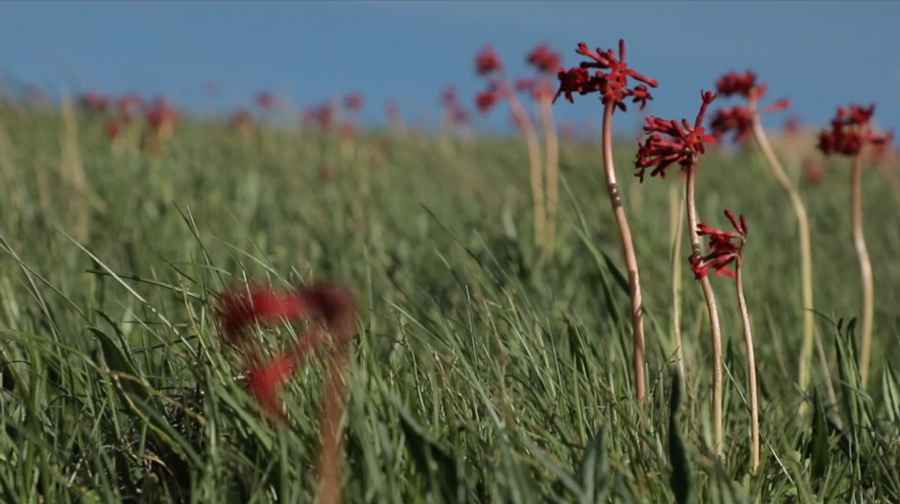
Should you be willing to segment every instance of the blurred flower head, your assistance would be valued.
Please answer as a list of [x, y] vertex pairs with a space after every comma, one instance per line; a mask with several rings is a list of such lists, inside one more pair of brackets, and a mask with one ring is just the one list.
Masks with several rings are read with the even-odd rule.
[[475, 63], [476, 71], [478, 75], [486, 76], [496, 72], [502, 71], [503, 66], [502, 61], [491, 45], [485, 45], [476, 56]]
[[552, 50], [547, 44], [540, 44], [532, 50], [527, 57], [527, 62], [535, 67], [539, 72], [552, 75], [559, 71], [561, 64], [561, 58], [560, 54]]
[[868, 107], [853, 104], [852, 105], [839, 107], [828, 129], [821, 132], [818, 138], [818, 147], [825, 155], [838, 154], [848, 156], [856, 156], [867, 146], [882, 148], [890, 143], [893, 137], [892, 133], [877, 133], [872, 130], [871, 122], [875, 109], [874, 103]]

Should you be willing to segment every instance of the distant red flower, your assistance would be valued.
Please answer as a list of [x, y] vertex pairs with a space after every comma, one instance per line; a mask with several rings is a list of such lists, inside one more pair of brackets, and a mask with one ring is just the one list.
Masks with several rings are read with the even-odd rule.
[[752, 110], [745, 106], [734, 106], [717, 110], [713, 116], [710, 125], [711, 131], [716, 138], [720, 138], [729, 132], [733, 133], [733, 141], [740, 142], [746, 140], [752, 132], [754, 117]]
[[477, 54], [475, 62], [476, 70], [479, 75], [485, 76], [495, 72], [501, 71], [503, 66], [502, 61], [494, 49], [489, 45], [485, 45], [479, 53]]
[[[342, 348], [350, 341], [355, 329], [355, 306], [352, 295], [344, 289], [330, 285], [319, 285], [284, 293], [258, 286], [226, 292], [220, 296], [217, 308], [217, 314], [227, 342], [242, 349], [247, 369], [247, 388], [268, 415], [277, 419], [283, 419], [281, 403], [281, 392], [284, 385], [293, 376], [303, 359], [311, 352], [327, 347]], [[273, 358], [266, 359], [257, 341], [247, 339], [247, 328], [256, 323], [271, 325], [281, 320], [291, 320], [310, 319], [317, 324], [296, 340], [291, 348]]]
[[270, 92], [265, 91], [257, 94], [255, 99], [257, 106], [261, 109], [265, 111], [271, 111], [280, 106], [280, 101], [275, 95]]
[[643, 142], [639, 142], [636, 160], [636, 176], [643, 182], [647, 168], [654, 167], [649, 176], [664, 176], [668, 167], [676, 163], [685, 168], [692, 166], [700, 155], [705, 154], [705, 144], [714, 143], [716, 138], [706, 134], [706, 130], [702, 125], [708, 107], [716, 99], [716, 94], [710, 91], [701, 92], [702, 103], [693, 125], [686, 120], [665, 120], [654, 116], [646, 117], [643, 129], [647, 135]]
[[748, 235], [748, 228], [744, 216], [737, 217], [732, 211], [726, 209], [724, 213], [734, 228], [734, 232], [722, 230], [702, 223], [698, 224], [697, 233], [701, 236], [708, 236], [710, 253], [703, 257], [695, 255], [690, 258], [692, 269], [697, 279], [701, 279], [708, 275], [711, 269], [715, 271], [718, 276], [728, 276], [733, 277], [735, 273], [728, 266], [737, 259], [741, 254]]
[[326, 102], [318, 105], [307, 107], [304, 111], [302, 117], [304, 123], [315, 124], [322, 130], [327, 130], [331, 128], [335, 119], [335, 113], [334, 106], [331, 102]]
[[82, 107], [93, 112], [104, 112], [108, 108], [110, 101], [109, 97], [98, 92], [94, 91], [90, 91], [81, 95], [79, 98], [79, 102]]
[[343, 100], [345, 108], [350, 111], [354, 112], [358, 112], [362, 110], [364, 106], [365, 101], [363, 96], [360, 92], [355, 92], [346, 95]]
[[545, 44], [541, 44], [536, 47], [529, 54], [527, 58], [527, 62], [536, 67], [539, 72], [547, 74], [555, 74], [561, 67], [561, 55]]
[[445, 116], [450, 123], [456, 125], [466, 125], [469, 121], [469, 114], [460, 102], [456, 89], [452, 86], [448, 86], [441, 94], [441, 101], [445, 111]]
[[120, 118], [126, 122], [130, 122], [141, 109], [144, 108], [144, 100], [139, 95], [131, 93], [132, 94], [127, 94], [117, 99], [116, 104]]
[[[654, 79], [646, 76], [629, 67], [626, 62], [626, 49], [624, 40], [620, 39], [618, 57], [612, 49], [604, 51], [591, 49], [582, 41], [575, 52], [593, 61], [583, 62], [578, 66], [558, 72], [559, 87], [554, 100], [563, 94], [569, 102], [573, 102], [573, 93], [586, 94], [597, 92], [601, 94], [603, 105], [610, 105], [623, 111], [627, 110], [624, 100], [630, 96], [636, 96], [634, 102], [640, 103], [642, 108], [651, 97], [645, 86], [639, 86], [632, 89], [628, 87], [628, 79], [632, 78], [652, 87], [658, 87], [658, 82]], [[588, 70], [592, 68], [598, 69], [592, 76]]]
[[108, 120], [105, 124], [104, 129], [107, 136], [111, 141], [115, 141], [120, 135], [123, 129], [123, 125], [119, 119], [112, 118]]
[[476, 97], [476, 105], [478, 109], [482, 114], [490, 112], [500, 99], [501, 98], [501, 94], [497, 88], [491, 86], [491, 88], [478, 94]]
[[717, 90], [718, 94], [725, 97], [729, 97], [735, 95], [739, 95], [749, 100], [759, 100], [764, 96], [767, 90], [767, 85], [757, 82], [757, 76], [754, 71], [747, 70], [745, 73], [739, 73], [734, 71], [726, 73], [717, 82]]
[[871, 121], [875, 108], [874, 104], [867, 107], [856, 105], [850, 105], [846, 107], [839, 107], [829, 129], [821, 132], [818, 138], [818, 147], [825, 155], [838, 154], [849, 156], [854, 156], [860, 153], [865, 146], [881, 147], [891, 143], [893, 136], [890, 132], [879, 134], [872, 131]]
[[160, 131], [168, 128], [172, 128], [177, 118], [177, 112], [169, 102], [164, 98], [158, 98], [146, 107], [145, 113], [148, 124], [153, 130]]

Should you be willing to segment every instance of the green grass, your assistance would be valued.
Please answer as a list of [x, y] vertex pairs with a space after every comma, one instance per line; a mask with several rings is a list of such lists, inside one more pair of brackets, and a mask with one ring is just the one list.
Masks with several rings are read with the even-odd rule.
[[[668, 228], [668, 181], [650, 179], [640, 187], [629, 175], [634, 142], [623, 142], [618, 167], [636, 238], [648, 313], [648, 401], [643, 414], [632, 399], [629, 316], [616, 231], [601, 182], [598, 146], [563, 144], [560, 241], [555, 257], [542, 262], [532, 240], [525, 148], [513, 139], [484, 138], [470, 144], [425, 138], [394, 139], [375, 131], [346, 146], [310, 132], [267, 130], [247, 141], [217, 123], [186, 122], [162, 156], [111, 150], [98, 121], [80, 120], [77, 145], [91, 193], [83, 196], [60, 174], [62, 126], [57, 113], [1, 106], [0, 149], [0, 412], [0, 500], [8, 502], [306, 502], [314, 500], [322, 362], [311, 362], [287, 388], [288, 429], [269, 426], [240, 384], [239, 356], [221, 342], [214, 315], [216, 292], [252, 280], [281, 288], [327, 279], [354, 289], [362, 312], [354, 344], [345, 434], [347, 502], [670, 502], [689, 493], [691, 502], [900, 502], [900, 260], [900, 222], [897, 201], [874, 169], [865, 175], [867, 232], [877, 280], [874, 369], [867, 394], [857, 388], [853, 326], [860, 299], [857, 264], [849, 234], [849, 166], [835, 163], [822, 186], [804, 188], [812, 217], [818, 326], [838, 402], [828, 400], [825, 369], [816, 360], [813, 395], [798, 391], [796, 365], [802, 338], [799, 256], [793, 213], [757, 154], [709, 155], [701, 168], [697, 191], [702, 220], [722, 226], [725, 206], [747, 215], [752, 233], [746, 251], [747, 291], [758, 347], [764, 463], [759, 476], [749, 477], [749, 422], [740, 326], [729, 280], [716, 279], [726, 337], [726, 453], [720, 463], [710, 453], [710, 350], [700, 289], [684, 269], [684, 329], [688, 372], [677, 415], [674, 411]], [[258, 334], [273, 351], [289, 343], [289, 326]], [[85, 201], [90, 206], [87, 233], [77, 225]], [[807, 417], [796, 414], [804, 400], [815, 406]]]

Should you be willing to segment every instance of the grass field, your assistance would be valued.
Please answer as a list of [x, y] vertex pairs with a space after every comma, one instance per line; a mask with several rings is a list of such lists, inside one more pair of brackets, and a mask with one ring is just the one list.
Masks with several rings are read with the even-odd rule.
[[[756, 335], [761, 397], [763, 464], [759, 475], [749, 476], [749, 424], [740, 323], [729, 280], [715, 279], [726, 336], [726, 450], [720, 462], [712, 455], [708, 405], [710, 352], [702, 297], [684, 257], [683, 321], [687, 366], [679, 410], [674, 410], [669, 191], [677, 176], [638, 184], [630, 175], [634, 156], [633, 132], [619, 142], [618, 165], [642, 270], [647, 321], [648, 399], [643, 413], [633, 399], [629, 306], [617, 236], [602, 181], [599, 144], [562, 143], [560, 233], [554, 256], [542, 260], [532, 237], [526, 151], [518, 139], [485, 136], [472, 142], [370, 131], [345, 142], [313, 131], [263, 128], [247, 139], [215, 121], [185, 120], [158, 156], [139, 151], [137, 135], [112, 150], [101, 121], [83, 117], [65, 122], [58, 111], [12, 104], [0, 105], [0, 420], [0, 500], [7, 502], [309, 502], [315, 499], [322, 364], [314, 360], [302, 369], [286, 390], [287, 428], [273, 427], [244, 390], [236, 352], [222, 342], [215, 318], [215, 295], [231, 286], [260, 281], [281, 289], [325, 279], [353, 289], [361, 312], [354, 342], [345, 423], [345, 501], [350, 502], [671, 502], [689, 492], [691, 502], [900, 502], [900, 200], [875, 169], [865, 173], [867, 230], [877, 292], [872, 379], [864, 392], [857, 383], [853, 328], [860, 304], [858, 268], [849, 232], [849, 162], [834, 162], [820, 185], [801, 184], [812, 217], [817, 329], [828, 364], [815, 359], [812, 390], [805, 394], [796, 384], [802, 322], [795, 218], [756, 150], [708, 154], [699, 170], [698, 201], [701, 220], [722, 227], [724, 207], [746, 214], [752, 232], [745, 253], [747, 293]], [[286, 324], [258, 334], [274, 352], [291, 340], [292, 329]]]

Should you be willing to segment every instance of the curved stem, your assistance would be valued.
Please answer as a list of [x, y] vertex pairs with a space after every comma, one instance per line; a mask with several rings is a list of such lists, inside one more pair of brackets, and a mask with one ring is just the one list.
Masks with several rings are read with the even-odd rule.
[[645, 344], [643, 318], [642, 296], [637, 258], [629, 224], [626, 215], [616, 177], [613, 157], [612, 136], [612, 118], [614, 107], [607, 104], [604, 108], [602, 130], [604, 171], [606, 177], [608, 194], [619, 232], [628, 275], [631, 300], [631, 307], [633, 331], [633, 369], [635, 384], [635, 394], [639, 402], [643, 401], [645, 396], [644, 360]]
[[547, 247], [551, 249], [555, 246], [557, 221], [557, 214], [559, 194], [559, 170], [558, 165], [559, 153], [558, 140], [555, 123], [552, 111], [552, 99], [548, 96], [541, 98], [540, 102], [542, 126], [544, 131], [545, 141], [545, 168], [547, 197], [546, 228]]
[[670, 228], [672, 232], [671, 240], [672, 246], [671, 260], [672, 282], [672, 324], [673, 340], [675, 344], [676, 362], [683, 383], [686, 381], [683, 344], [681, 328], [681, 293], [682, 289], [681, 254], [685, 204], [684, 199], [679, 196], [678, 186], [672, 184], [670, 188]]
[[862, 157], [858, 154], [853, 161], [851, 186], [852, 194], [852, 216], [853, 238], [860, 265], [863, 294], [863, 308], [862, 329], [861, 333], [862, 343], [859, 366], [863, 388], [867, 384], [871, 353], [872, 328], [874, 315], [874, 286], [872, 269], [865, 242], [863, 226], [864, 222], [863, 215], [861, 179], [862, 171]]
[[[708, 276], [704, 276], [700, 281], [706, 302], [708, 315], [711, 326], [711, 336], [714, 362], [713, 367], [713, 402], [712, 406], [714, 434], [714, 451], [721, 458], [724, 444], [723, 405], [723, 383], [722, 342], [721, 329], [715, 296]], [[696, 232], [698, 221], [695, 200], [695, 167], [689, 167], [686, 172], [686, 199], [692, 251], [693, 256], [702, 256], [700, 235]]]
[[813, 355], [815, 334], [814, 330], [812, 262], [811, 241], [811, 234], [808, 216], [800, 193], [787, 175], [770, 144], [760, 121], [758, 112], [754, 109], [753, 126], [753, 134], [767, 161], [773, 175], [789, 197], [797, 220], [800, 242], [801, 264], [801, 289], [804, 325], [802, 346], [799, 365], [799, 381], [801, 389], [805, 391], [809, 385], [811, 363]]
[[751, 321], [743, 289], [743, 259], [738, 255], [736, 269], [736, 286], [738, 302], [742, 320], [747, 360], [747, 374], [751, 413], [751, 467], [752, 473], [756, 473], [760, 464], [759, 416], [758, 411], [757, 377]]
[[530, 178], [534, 208], [534, 221], [535, 243], [542, 247], [546, 247], [546, 232], [545, 228], [546, 218], [543, 183], [541, 171], [539, 141], [533, 124], [526, 111], [515, 95], [511, 92], [508, 99], [511, 111], [525, 138], [528, 152], [530, 171]]

